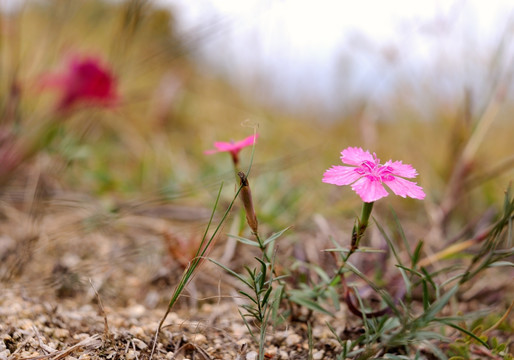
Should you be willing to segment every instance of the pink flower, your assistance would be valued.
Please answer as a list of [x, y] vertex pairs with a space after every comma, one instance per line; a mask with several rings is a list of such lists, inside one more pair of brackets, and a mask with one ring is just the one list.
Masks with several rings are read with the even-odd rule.
[[353, 165], [351, 166], [333, 166], [325, 172], [322, 181], [326, 183], [342, 186], [351, 184], [352, 189], [359, 195], [364, 202], [373, 202], [388, 195], [383, 185], [387, 185], [395, 194], [405, 198], [407, 196], [417, 199], [425, 199], [425, 194], [422, 188], [415, 183], [404, 179], [405, 178], [413, 178], [418, 175], [415, 169], [410, 165], [404, 164], [400, 161], [394, 161], [390, 160], [382, 165], [374, 152], [372, 156], [369, 152], [356, 147], [349, 147], [341, 152], [341, 159], [344, 164]]
[[42, 78], [42, 86], [47, 87], [58, 88], [61, 94], [59, 102], [57, 106], [59, 110], [67, 110], [80, 103], [86, 103], [103, 106], [109, 106], [114, 104], [118, 98], [116, 91], [116, 82], [111, 70], [102, 64], [100, 60], [92, 57], [86, 58], [73, 57], [69, 62], [67, 69], [63, 73], [53, 74], [48, 74]]
[[241, 150], [245, 147], [253, 145], [256, 141], [258, 134], [257, 134], [246, 137], [245, 139], [235, 142], [234, 141], [228, 142], [215, 142], [214, 145], [216, 149], [204, 151], [205, 154], [212, 154], [220, 152], [228, 152], [231, 154], [235, 164], [239, 163], [238, 162], [238, 155]]

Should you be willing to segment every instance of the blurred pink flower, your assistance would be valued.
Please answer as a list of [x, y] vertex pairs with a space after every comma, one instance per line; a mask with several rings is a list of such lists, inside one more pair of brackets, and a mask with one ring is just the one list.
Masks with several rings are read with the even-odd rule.
[[249, 136], [242, 140], [235, 142], [234, 141], [228, 142], [215, 142], [214, 145], [217, 149], [208, 150], [203, 153], [207, 154], [212, 154], [220, 152], [228, 152], [231, 154], [235, 164], [239, 163], [238, 162], [238, 153], [245, 147], [253, 145], [256, 141], [258, 134], [253, 135]]
[[383, 185], [387, 185], [395, 194], [405, 198], [407, 196], [417, 199], [425, 199], [425, 194], [422, 188], [415, 183], [404, 179], [405, 178], [413, 178], [418, 175], [415, 169], [410, 165], [404, 164], [400, 161], [394, 161], [390, 160], [382, 165], [374, 152], [372, 156], [369, 152], [356, 147], [349, 147], [341, 152], [341, 159], [343, 163], [351, 166], [333, 166], [325, 172], [322, 181], [326, 183], [338, 185], [351, 185], [352, 189], [359, 195], [364, 202], [373, 202], [388, 195]]
[[60, 99], [57, 108], [60, 110], [67, 110], [80, 103], [86, 103], [103, 106], [110, 106], [116, 103], [118, 96], [116, 92], [116, 81], [111, 71], [107, 66], [103, 65], [99, 59], [92, 57], [82, 57], [74, 56], [69, 62], [66, 70], [60, 73], [45, 75], [42, 80], [43, 87], [57, 88], [60, 92]]

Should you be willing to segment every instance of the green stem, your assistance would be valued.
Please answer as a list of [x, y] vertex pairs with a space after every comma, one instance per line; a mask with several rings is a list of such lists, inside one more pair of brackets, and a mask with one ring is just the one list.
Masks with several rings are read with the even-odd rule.
[[[260, 238], [259, 234], [257, 232], [253, 232], [253, 234], [256, 238], [259, 244], [259, 247], [261, 251], [265, 254], [266, 250], [266, 248], [263, 243], [263, 242]], [[266, 255], [266, 260], [270, 261], [269, 260], [268, 257]]]
[[[258, 233], [254, 233], [255, 236], [259, 244], [259, 247], [260, 249], [264, 260], [271, 265], [272, 265], [272, 262], [269, 256], [268, 257], [267, 249], [260, 237]], [[278, 277], [278, 275], [273, 267], [273, 275], [276, 277]], [[282, 284], [281, 280], [279, 278], [279, 284]]]
[[350, 253], [352, 253], [358, 249], [360, 241], [364, 234], [367, 228], [374, 203], [373, 202], [369, 203], [364, 202], [363, 205], [360, 219], [357, 219], [357, 223], [354, 226], [352, 233], [351, 246]]

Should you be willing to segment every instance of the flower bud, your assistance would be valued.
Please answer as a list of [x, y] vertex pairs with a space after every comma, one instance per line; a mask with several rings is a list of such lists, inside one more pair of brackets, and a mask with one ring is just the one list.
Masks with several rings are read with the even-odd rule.
[[245, 209], [247, 222], [254, 234], [257, 234], [258, 228], [258, 223], [256, 215], [254, 210], [252, 196], [250, 188], [247, 177], [243, 172], [239, 172], [238, 175], [240, 177], [241, 185], [242, 186], [240, 195], [244, 205]]

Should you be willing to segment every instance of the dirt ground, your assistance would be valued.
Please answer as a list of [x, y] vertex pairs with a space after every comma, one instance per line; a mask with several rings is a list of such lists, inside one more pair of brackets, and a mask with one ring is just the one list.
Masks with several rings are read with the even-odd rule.
[[[79, 305], [76, 299], [56, 302], [10, 295], [2, 297], [0, 309], [2, 342], [0, 346], [0, 359], [92, 359], [96, 358], [119, 359], [143, 359], [149, 357], [158, 322], [163, 314], [162, 309], [148, 310], [144, 306], [136, 304], [127, 307], [103, 308], [96, 304]], [[189, 318], [174, 313], [170, 314], [160, 335], [153, 358], [158, 359], [252, 359], [256, 357], [255, 345], [239, 318], [234, 305], [225, 303], [217, 305], [205, 305], [193, 314], [182, 313]], [[270, 344], [266, 349], [268, 356], [277, 359], [302, 359], [308, 356], [308, 344], [306, 340], [306, 325], [270, 333]], [[328, 331], [320, 327], [313, 330], [315, 349], [313, 355], [315, 359], [332, 358], [340, 348], [339, 344]]]
[[[164, 314], [171, 294], [196, 244], [196, 237], [204, 227], [209, 211], [205, 209], [147, 204], [111, 206], [78, 194], [62, 193], [35, 196], [28, 201], [20, 196], [26, 192], [9, 191], [1, 205], [0, 242], [0, 359], [149, 359], [158, 323]], [[189, 285], [183, 297], [169, 315], [159, 336], [153, 359], [255, 359], [258, 345], [250, 336], [237, 310], [240, 301], [231, 279], [213, 264], [206, 262]], [[312, 333], [313, 347], [309, 349], [306, 323], [300, 321], [270, 332], [266, 349], [268, 359], [304, 359], [311, 355], [314, 359], [331, 358], [340, 351], [340, 346], [325, 324], [328, 320], [338, 332], [348, 331], [343, 310], [334, 318], [316, 315]], [[211, 254], [217, 258], [239, 258], [233, 253], [241, 250], [221, 239]]]
[[[208, 209], [159, 203], [151, 200], [116, 204], [57, 189], [43, 191], [37, 186], [29, 193], [26, 184], [22, 191], [12, 188], [4, 194], [0, 207], [0, 359], [149, 359], [155, 334], [173, 290], [195, 250], [209, 215]], [[238, 312], [241, 299], [237, 292], [238, 284], [212, 263], [205, 261], [182, 297], [167, 318], [156, 344], [153, 359], [256, 359], [258, 344], [250, 335]], [[307, 322], [302, 316], [276, 329], [270, 328], [265, 349], [267, 359], [334, 359], [341, 351], [341, 345], [327, 326], [328, 322], [341, 339], [354, 339], [362, 334], [361, 319], [349, 314], [344, 304], [332, 317], [316, 313], [311, 317], [312, 335], [310, 340]], [[484, 277], [461, 294], [466, 305], [461, 312], [479, 308], [500, 309], [513, 294], [508, 272], [497, 271], [494, 282]], [[221, 236], [209, 255], [236, 269], [254, 256], [246, 247], [237, 245]], [[321, 256], [324, 244], [316, 240], [301, 242], [303, 255]], [[507, 340], [510, 335], [499, 332], [500, 339]], [[313, 259], [317, 263], [327, 263], [326, 259]]]

